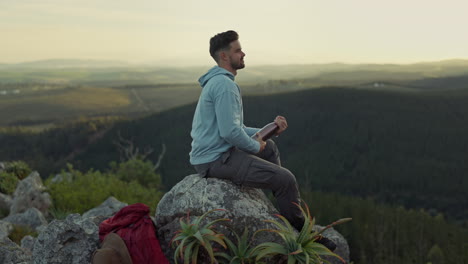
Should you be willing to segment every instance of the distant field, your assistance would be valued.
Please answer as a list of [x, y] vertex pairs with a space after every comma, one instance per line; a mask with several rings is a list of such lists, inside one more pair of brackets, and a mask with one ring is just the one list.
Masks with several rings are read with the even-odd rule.
[[52, 90], [42, 91], [26, 91], [21, 93], [15, 94], [0, 95], [0, 126], [10, 126], [14, 125], [29, 126], [43, 126], [55, 122], [59, 122], [84, 116], [119, 115], [125, 116], [129, 115], [151, 113], [157, 112], [185, 104], [195, 101], [198, 97], [200, 89], [194, 85], [169, 85], [167, 86], [154, 86], [134, 87], [116, 88], [87, 86], [75, 87], [63, 87], [60, 89], [56, 87]]
[[[19, 126], [41, 129], [64, 121], [81, 117], [116, 116], [132, 117], [138, 115], [144, 115], [195, 102], [198, 98], [201, 89], [196, 80], [210, 67], [174, 68], [148, 67], [116, 67], [104, 68], [82, 67], [82, 63], [88, 65], [90, 61], [51, 61], [20, 65], [4, 65], [0, 67], [0, 127]], [[435, 90], [468, 89], [468, 61], [455, 60], [451, 61], [405, 65], [356, 65], [344, 64], [259, 66], [246, 68], [236, 78], [240, 85], [244, 95], [268, 95], [278, 93], [284, 93], [315, 88], [336, 86], [385, 91], [416, 92]]]
[[200, 95], [201, 89], [197, 84], [174, 84], [172, 85], [159, 85], [139, 87], [129, 87], [125, 89], [132, 94], [130, 95], [135, 99], [137, 99], [136, 106], [139, 111], [153, 112], [157, 112], [178, 106], [184, 105], [196, 101]]
[[2, 96], [0, 98], [0, 124], [4, 126], [20, 121], [37, 122], [56, 120], [60, 120], [80, 115], [95, 114], [102, 112], [110, 111], [128, 106], [131, 102], [128, 97], [124, 92], [109, 88], [82, 87], [78, 88], [66, 88], [53, 91], [25, 94], [17, 94]]

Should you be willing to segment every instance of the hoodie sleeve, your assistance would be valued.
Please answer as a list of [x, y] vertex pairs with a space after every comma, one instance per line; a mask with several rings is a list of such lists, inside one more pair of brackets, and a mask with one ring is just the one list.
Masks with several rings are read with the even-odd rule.
[[260, 130], [259, 128], [245, 127], [247, 126], [243, 125], [243, 129], [247, 134], [250, 138], [251, 137], [255, 134]]
[[244, 129], [245, 125], [241, 124], [241, 106], [239, 95], [230, 90], [226, 90], [217, 95], [215, 102], [215, 108], [216, 116], [221, 137], [234, 146], [235, 146], [244, 151], [254, 153], [258, 153], [260, 149], [260, 144], [255, 140], [249, 137], [249, 136]]

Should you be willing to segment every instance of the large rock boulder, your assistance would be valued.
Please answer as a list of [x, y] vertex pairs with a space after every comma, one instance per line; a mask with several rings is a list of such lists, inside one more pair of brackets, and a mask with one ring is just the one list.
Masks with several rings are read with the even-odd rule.
[[[223, 223], [240, 235], [247, 227], [251, 236], [256, 230], [274, 228], [273, 224], [265, 222], [265, 220], [279, 220], [274, 215], [279, 213], [266, 196], [262, 190], [254, 188], [240, 187], [229, 181], [211, 178], [202, 178], [197, 173], [186, 177], [165, 194], [159, 203], [155, 214], [157, 232], [162, 248], [168, 259], [173, 260], [174, 249], [169, 244], [176, 231], [180, 229], [179, 218], [184, 217], [189, 213], [191, 217], [199, 216], [213, 209], [224, 209], [224, 211], [217, 211], [208, 216], [208, 220], [213, 220], [219, 218], [228, 218], [232, 221]], [[261, 232], [257, 234], [255, 244], [272, 241], [281, 242], [277, 236], [269, 232]], [[217, 230], [232, 238], [231, 230], [222, 226], [217, 228]], [[341, 256], [349, 260], [349, 252], [347, 256]], [[336, 242], [332, 237], [329, 238]]]
[[34, 244], [33, 253], [34, 264], [70, 263], [71, 264], [83, 264], [90, 263], [92, 253], [99, 247], [98, 223], [94, 222], [92, 218], [84, 218], [77, 214], [71, 214], [64, 220], [55, 220], [50, 223], [44, 231], [39, 234]]
[[115, 198], [114, 197], [110, 197], [99, 206], [88, 211], [83, 214], [83, 218], [98, 217], [110, 218], [111, 217], [116, 214], [119, 210], [128, 205], [129, 204], [125, 203], [119, 201]]
[[[48, 225], [40, 211], [35, 208], [30, 208], [25, 212], [8, 216], [4, 221], [0, 221], [0, 263], [33, 263], [37, 264], [48, 263], [72, 263], [86, 264], [90, 263], [92, 254], [99, 246], [98, 226], [104, 220], [112, 216], [119, 210], [128, 204], [123, 203], [112, 197], [110, 197], [98, 207], [88, 211], [86, 216], [81, 216], [78, 214], [71, 214], [64, 220], [54, 220]], [[21, 248], [16, 244], [7, 238], [13, 228], [11, 223], [18, 225], [24, 225], [34, 227], [38, 230], [39, 235], [36, 239], [31, 236], [25, 236], [21, 241]]]
[[73, 181], [73, 175], [71, 173], [65, 172], [64, 173], [58, 174], [57, 174], [52, 178], [51, 182], [54, 183], [66, 182], [70, 182], [69, 183]]
[[47, 225], [47, 221], [43, 215], [38, 209], [34, 208], [30, 208], [25, 211], [26, 212], [10, 215], [2, 220], [5, 221], [12, 223], [14, 225], [26, 226], [29, 227], [34, 230], [42, 226]]
[[22, 238], [20, 242], [21, 248], [22, 248], [28, 252], [32, 255], [33, 250], [34, 246], [34, 245], [36, 238], [35, 238], [30, 235], [26, 235], [26, 236]]
[[13, 230], [13, 225], [10, 223], [6, 221], [0, 220], [0, 240], [5, 238], [8, 237]]
[[2, 238], [4, 239], [0, 239], [0, 263], [9, 264], [31, 264], [32, 262], [32, 257], [31, 253], [24, 249], [20, 247], [15, 243], [8, 238]]
[[[169, 244], [175, 233], [180, 228], [179, 219], [188, 215], [192, 217], [200, 216], [209, 211], [215, 209], [222, 209], [225, 211], [217, 211], [207, 216], [207, 220], [212, 220], [220, 218], [227, 218], [231, 220], [230, 222], [221, 223], [227, 225], [240, 235], [246, 226], [251, 234], [261, 229], [274, 227], [269, 223], [264, 222], [264, 220], [274, 220], [274, 215], [278, 212], [260, 189], [250, 188], [244, 187], [240, 188], [229, 181], [210, 178], [202, 178], [197, 173], [186, 177], [163, 196], [157, 207], [155, 218], [158, 232], [158, 239], [160, 240], [162, 249], [168, 258], [172, 260], [173, 250]], [[225, 233], [231, 237], [229, 230], [221, 227], [218, 231]], [[265, 232], [259, 236], [268, 236], [270, 240], [273, 239], [273, 235]]]
[[0, 193], [0, 211], [5, 211], [9, 212], [10, 208], [12, 204], [12, 200], [11, 196], [6, 194]]
[[24, 212], [30, 208], [36, 208], [40, 211], [47, 216], [48, 214], [48, 208], [51, 206], [52, 202], [50, 195], [46, 192], [45, 193], [46, 188], [43, 184], [42, 180], [37, 172], [32, 172], [30, 175], [18, 183], [17, 187], [13, 195], [13, 199], [12, 204], [10, 208], [10, 215], [16, 214]]

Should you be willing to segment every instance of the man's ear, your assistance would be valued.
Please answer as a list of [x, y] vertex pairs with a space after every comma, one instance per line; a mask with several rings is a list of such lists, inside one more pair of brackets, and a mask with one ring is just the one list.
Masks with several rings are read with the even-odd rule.
[[227, 52], [223, 50], [222, 50], [220, 51], [219, 52], [219, 57], [220, 61], [226, 61], [228, 57], [227, 54]]

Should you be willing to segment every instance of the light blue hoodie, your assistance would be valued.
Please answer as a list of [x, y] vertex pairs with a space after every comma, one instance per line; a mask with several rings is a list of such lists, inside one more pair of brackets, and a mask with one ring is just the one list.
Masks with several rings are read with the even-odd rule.
[[244, 151], [252, 153], [257, 153], [260, 149], [260, 144], [255, 140], [250, 137], [260, 129], [246, 127], [243, 123], [243, 108], [241, 95], [239, 86], [234, 82], [235, 78], [233, 74], [221, 67], [215, 66], [209, 70], [206, 74], [200, 77], [199, 82], [202, 87], [202, 91], [194, 114], [192, 125], [191, 136], [193, 140], [191, 145], [192, 149], [190, 153], [190, 164], [195, 165], [211, 162], [219, 158], [223, 152], [234, 146]]

